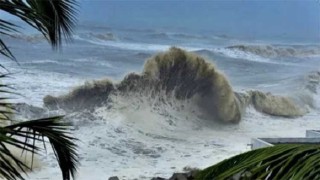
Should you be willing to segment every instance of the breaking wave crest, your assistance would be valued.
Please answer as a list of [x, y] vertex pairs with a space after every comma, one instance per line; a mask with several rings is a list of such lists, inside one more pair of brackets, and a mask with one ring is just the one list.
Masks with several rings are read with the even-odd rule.
[[245, 93], [239, 93], [238, 96], [240, 99], [246, 103], [245, 105], [254, 107], [257, 111], [267, 114], [275, 116], [279, 116], [291, 118], [305, 115], [308, 111], [308, 109], [303, 107], [294, 100], [294, 98], [276, 95], [274, 95], [270, 93], [265, 93], [260, 91], [254, 90], [256, 91], [249, 91]]
[[168, 52], [158, 54], [147, 61], [142, 74], [136, 74], [132, 73], [128, 75], [124, 80], [117, 84], [113, 84], [106, 80], [91, 82], [79, 87], [72, 91], [67, 95], [59, 97], [55, 97], [49, 96], [45, 97], [44, 102], [46, 106], [53, 107], [58, 106], [63, 109], [67, 108], [75, 110], [85, 107], [87, 108], [91, 105], [100, 105], [108, 100], [111, 93], [127, 94], [128, 92], [141, 94], [148, 93], [154, 98], [158, 98], [159, 102], [165, 100], [161, 95], [173, 97], [179, 101], [183, 101], [188, 100], [202, 110], [203, 114], [212, 119], [225, 122], [237, 122], [241, 119], [240, 108], [232, 89], [224, 75], [217, 71], [215, 67], [200, 57], [177, 48], [171, 48]]
[[292, 45], [234, 45], [236, 46], [231, 46], [227, 47], [227, 49], [239, 51], [249, 53], [263, 57], [269, 58], [268, 57], [274, 58], [277, 57], [301, 57], [316, 56], [320, 55], [320, 46], [312, 46]]
[[75, 37], [79, 39], [79, 38], [85, 40], [91, 40], [91, 41], [95, 40], [106, 41], [114, 41], [118, 39], [116, 35], [110, 32], [104, 33], [94, 33], [90, 32], [88, 33], [81, 33], [77, 35], [80, 37]]
[[31, 43], [36, 43], [41, 42], [45, 40], [46, 40], [44, 36], [41, 34], [13, 34], [9, 36], [11, 37], [11, 38], [23, 40]]
[[189, 34], [183, 33], [171, 33], [159, 32], [157, 33], [151, 33], [147, 35], [149, 37], [159, 39], [173, 39], [190, 40], [205, 40], [218, 38], [219, 37], [215, 37], [200, 35]]
[[[87, 110], [95, 110], [96, 107], [102, 107], [111, 108], [119, 98], [132, 104], [137, 108], [143, 103], [147, 103], [151, 107], [159, 113], [163, 113], [163, 105], [174, 110], [195, 113], [203, 119], [207, 119], [219, 122], [238, 123], [245, 112], [247, 106], [253, 106], [257, 111], [274, 116], [293, 117], [301, 116], [307, 113], [311, 103], [308, 99], [312, 99], [312, 96], [286, 97], [252, 90], [242, 93], [234, 92], [227, 79], [214, 65], [197, 55], [177, 48], [171, 48], [169, 51], [158, 54], [146, 61], [142, 74], [130, 73], [120, 82], [114, 83], [107, 79], [89, 82], [72, 90], [67, 94], [58, 97], [54, 97], [49, 95], [44, 98], [44, 105], [50, 109], [56, 109], [60, 108], [68, 112]], [[320, 72], [316, 72], [308, 77], [304, 90], [314, 95], [320, 81]]]

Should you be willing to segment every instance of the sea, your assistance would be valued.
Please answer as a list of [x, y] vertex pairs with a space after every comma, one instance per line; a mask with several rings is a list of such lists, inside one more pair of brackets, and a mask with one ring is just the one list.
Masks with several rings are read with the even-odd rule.
[[[320, 42], [307, 40], [282, 38], [278, 37], [266, 39], [243, 38], [207, 32], [196, 32], [165, 28], [131, 28], [111, 27], [98, 24], [79, 24], [72, 38], [59, 49], [52, 49], [46, 40], [37, 32], [28, 32], [24, 34], [16, 34], [11, 37], [1, 37], [11, 50], [18, 62], [1, 57], [1, 64], [7, 68], [11, 75], [2, 81], [12, 85], [19, 94], [12, 101], [19, 103], [24, 103], [31, 108], [37, 107], [45, 109], [48, 114], [58, 114], [65, 115], [67, 120], [73, 123], [72, 134], [78, 139], [77, 143], [80, 163], [77, 175], [77, 180], [104, 180], [111, 176], [117, 176], [121, 179], [148, 179], [159, 176], [168, 178], [175, 172], [180, 172], [189, 168], [205, 168], [229, 157], [250, 150], [251, 138], [264, 137], [303, 137], [307, 129], [319, 129], [320, 121], [320, 95], [319, 91], [320, 75]], [[292, 117], [272, 115], [256, 109], [251, 105], [247, 106], [238, 123], [219, 123], [203, 117], [200, 114], [185, 107], [193, 104], [162, 93], [156, 93], [152, 96], [144, 91], [138, 94], [127, 91], [126, 95], [106, 95], [106, 102], [97, 104], [89, 110], [85, 106], [76, 110], [59, 108], [51, 111], [44, 105], [43, 98], [49, 95], [53, 97], [63, 97], [78, 87], [96, 80], [108, 80], [114, 84], [118, 84], [130, 73], [142, 74], [144, 70], [144, 63], [159, 53], [167, 52], [172, 47], [177, 47], [201, 57], [226, 77], [234, 92], [241, 93], [252, 91], [259, 91], [265, 94], [290, 98], [306, 111], [303, 115]], [[39, 158], [43, 163], [42, 168], [28, 175], [26, 179], [60, 179], [61, 175], [53, 152], [49, 151]], [[27, 118], [32, 117], [26, 112], [23, 116]], [[91, 93], [100, 93], [99, 96], [104, 96], [101, 91]], [[151, 85], [144, 85], [141, 89]]]

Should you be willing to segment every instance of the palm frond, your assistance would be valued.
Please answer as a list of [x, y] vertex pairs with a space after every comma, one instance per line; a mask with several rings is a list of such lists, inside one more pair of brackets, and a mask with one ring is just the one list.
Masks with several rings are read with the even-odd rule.
[[[47, 139], [52, 147], [61, 170], [63, 179], [68, 180], [74, 177], [78, 163], [79, 165], [75, 141], [77, 140], [69, 135], [70, 125], [62, 121], [62, 117], [54, 117], [28, 121], [18, 123], [12, 119], [15, 112], [14, 104], [6, 102], [11, 98], [5, 96], [16, 94], [9, 86], [1, 83], [0, 88], [0, 153], [0, 176], [10, 180], [20, 179], [24, 179], [21, 174], [33, 168], [28, 166], [13, 154], [7, 146], [12, 146], [19, 149], [24, 153], [31, 153], [32, 157], [41, 150], [38, 146], [38, 142], [42, 142], [46, 151], [45, 139]], [[53, 48], [61, 47], [62, 39], [70, 40], [75, 23], [76, 7], [77, 5], [76, 0], [0, 0], [0, 10], [4, 11], [19, 18], [43, 34], [51, 44]], [[13, 33], [16, 33], [20, 27], [8, 21], [0, 19], [0, 35], [5, 35], [9, 36]], [[0, 36], [0, 55], [2, 55], [16, 61], [14, 56]], [[7, 74], [0, 74], [0, 79], [7, 77]], [[6, 68], [0, 64], [0, 67]]]
[[38, 30], [49, 40], [53, 47], [61, 45], [63, 35], [66, 39], [70, 39], [76, 20], [75, 16], [77, 12], [75, 8], [77, 5], [76, 1], [72, 0], [25, 0], [2, 0], [0, 3], [0, 9], [9, 13], [21, 19], [30, 25]]
[[[0, 0], [0, 9], [10, 14], [19, 18], [43, 34], [51, 44], [55, 48], [60, 47], [62, 42], [63, 37], [68, 41], [71, 37], [76, 21], [75, 15], [77, 14], [77, 9], [76, 11], [77, 4], [75, 0]], [[0, 34], [9, 35], [13, 32], [18, 32], [18, 26], [8, 21], [0, 19]], [[11, 59], [15, 60], [15, 58], [3, 41], [0, 38], [0, 53], [5, 56]]]
[[37, 22], [36, 25], [41, 32], [46, 36], [51, 43], [53, 47], [57, 47], [57, 46], [61, 45], [63, 35], [68, 41], [71, 36], [75, 23], [75, 17], [76, 11], [74, 7], [76, 5], [75, 1], [69, 0], [41, 0], [43, 1], [35, 0], [27, 0], [27, 2], [30, 6], [35, 12], [35, 17], [38, 18], [31, 17], [38, 21]]
[[[2, 40], [0, 38], [0, 54], [1, 54], [6, 57], [15, 61], [16, 61], [16, 59], [14, 55], [12, 54], [10, 50]], [[1, 65], [0, 66], [5, 69], [5, 67]]]
[[[8, 146], [12, 145], [21, 149], [25, 148], [26, 149], [30, 151], [30, 149], [29, 145], [24, 145], [26, 144], [21, 141], [17, 140], [9, 136], [6, 136], [4, 132], [7, 131], [2, 128], [0, 128], [0, 177], [4, 177], [5, 179], [12, 180], [16, 180], [17, 178], [22, 179], [24, 179], [22, 175], [21, 176], [21, 172], [26, 173], [26, 170], [30, 170], [30, 167], [29, 167], [25, 164], [15, 155], [11, 152], [12, 150], [13, 149], [9, 150]], [[37, 149], [37, 147], [32, 147], [31, 149]]]
[[302, 144], [287, 144], [285, 145], [278, 145], [271, 147], [254, 150], [238, 155], [207, 168], [197, 174], [197, 179], [201, 180], [226, 179], [301, 179], [320, 179], [320, 145]]
[[[2, 97], [0, 97], [0, 123], [3, 127], [0, 126], [0, 176], [11, 180], [20, 179], [24, 179], [22, 173], [26, 173], [27, 170], [32, 170], [32, 162], [30, 166], [21, 160], [24, 158], [14, 156], [16, 154], [12, 154], [8, 146], [12, 146], [22, 151], [22, 155], [31, 155], [32, 157], [40, 151], [39, 142], [45, 147], [45, 139], [47, 139], [53, 150], [58, 161], [62, 174], [62, 178], [65, 180], [69, 180], [74, 177], [77, 167], [79, 163], [77, 154], [75, 141], [77, 140], [69, 135], [70, 131], [70, 124], [63, 122], [61, 116], [21, 122], [13, 119], [14, 115], [18, 112], [15, 111], [15, 104], [6, 101], [13, 95], [18, 95], [14, 91], [15, 89], [9, 85], [1, 84], [0, 87], [0, 93]], [[11, 74], [0, 74], [0, 80], [10, 77]]]
[[0, 34], [9, 35], [11, 35], [7, 33], [12, 32], [18, 33], [19, 31], [16, 29], [20, 27], [8, 21], [0, 19]]
[[[70, 124], [63, 121], [61, 116], [53, 117], [41, 119], [27, 121], [4, 127], [1, 130], [1, 135], [4, 135], [9, 138], [5, 143], [9, 144], [25, 151], [29, 152], [33, 155], [40, 150], [36, 143], [37, 142], [42, 142], [45, 148], [44, 138], [47, 138], [49, 143], [52, 147], [59, 164], [62, 174], [63, 180], [70, 180], [72, 176], [74, 178], [78, 163], [79, 165], [75, 142], [77, 140], [69, 135]], [[21, 178], [20, 174], [16, 172], [12, 172], [17, 178]], [[25, 141], [18, 140], [23, 138]], [[19, 163], [15, 161], [16, 164]], [[19, 168], [23, 169], [24, 167]]]

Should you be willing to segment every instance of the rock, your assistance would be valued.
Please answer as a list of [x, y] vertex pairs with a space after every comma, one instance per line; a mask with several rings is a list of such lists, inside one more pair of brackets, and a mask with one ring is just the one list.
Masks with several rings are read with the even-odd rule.
[[118, 180], [120, 179], [116, 176], [113, 176], [108, 179], [109, 180]]
[[155, 177], [150, 180], [167, 180], [167, 179], [160, 177]]
[[184, 172], [182, 173], [175, 173], [168, 179], [160, 177], [155, 177], [150, 180], [195, 180], [196, 174], [201, 170], [197, 168], [185, 167], [183, 169]]
[[169, 178], [169, 180], [189, 180], [188, 175], [189, 174], [183, 173], [174, 173], [172, 177]]

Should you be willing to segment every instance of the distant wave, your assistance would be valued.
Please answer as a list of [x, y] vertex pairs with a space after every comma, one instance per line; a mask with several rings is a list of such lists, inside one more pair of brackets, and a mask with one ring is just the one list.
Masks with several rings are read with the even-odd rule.
[[208, 36], [198, 35], [189, 34], [181, 33], [175, 33], [171, 35], [174, 36], [172, 37], [187, 39], [202, 39], [200, 40], [206, 39], [210, 39], [212, 38]]
[[[141, 43], [130, 42], [116, 41], [109, 41], [98, 39], [87, 38], [79, 36], [74, 36], [75, 39], [88, 42], [94, 44], [111, 47], [123, 49], [141, 51], [164, 51], [170, 48], [172, 46], [164, 44], [159, 44]], [[196, 51], [202, 49], [200, 48], [192, 47], [188, 47], [186, 46], [182, 48], [192, 51]]]
[[263, 57], [255, 54], [243, 51], [228, 48], [216, 48], [211, 50], [211, 52], [213, 52], [224, 55], [225, 56], [238, 59], [243, 59], [251, 61], [263, 63], [267, 63], [280, 64], [280, 62], [270, 61], [272, 60], [266, 57]]
[[93, 41], [97, 40], [98, 41], [116, 41], [118, 39], [116, 35], [110, 32], [102, 33], [94, 33], [90, 32], [88, 33], [79, 33], [79, 34], [74, 36], [74, 38], [84, 40]]
[[203, 54], [207, 55], [211, 55], [215, 53], [213, 50], [205, 49], [199, 49], [201, 50], [192, 51], [195, 53], [203, 55]]
[[185, 111], [197, 114], [205, 119], [209, 119], [221, 122], [239, 122], [245, 112], [247, 107], [252, 106], [259, 112], [275, 116], [292, 117], [302, 116], [309, 112], [309, 107], [312, 108], [313, 94], [317, 94], [317, 90], [320, 82], [320, 72], [315, 72], [307, 76], [302, 94], [304, 96], [291, 97], [276, 95], [255, 90], [250, 90], [240, 93], [233, 91], [227, 79], [218, 71], [216, 67], [206, 61], [201, 57], [177, 48], [171, 48], [168, 52], [160, 53], [153, 57], [148, 59], [141, 74], [129, 73], [120, 83], [114, 83], [107, 79], [90, 82], [76, 88], [69, 93], [58, 97], [48, 95], [44, 99], [45, 106], [51, 109], [55, 109], [60, 108], [66, 111], [81, 111], [85, 109], [93, 110], [97, 107], [111, 107], [115, 101], [119, 101], [114, 97], [121, 97], [126, 101], [134, 102], [135, 106], [138, 108], [143, 101], [147, 101], [154, 110], [160, 112], [167, 111], [161, 106], [166, 105], [173, 109], [179, 110], [189, 108]]
[[[73, 36], [73, 38], [88, 41], [114, 41], [118, 40], [117, 36], [114, 34], [110, 32], [104, 33], [94, 33], [88, 32], [90, 33], [80, 33], [76, 35]], [[9, 37], [22, 40], [33, 43], [41, 42], [47, 39], [41, 34], [13, 34]]]
[[112, 41], [117, 40], [117, 37], [112, 33], [107, 33], [101, 34], [103, 33], [98, 34], [90, 33], [91, 36], [98, 39], [103, 40], [107, 40]]
[[305, 81], [303, 82], [305, 82], [304, 87], [313, 93], [318, 93], [318, 87], [320, 84], [320, 71], [315, 71], [317, 72], [313, 72], [309, 74], [305, 77]]
[[9, 36], [12, 38], [13, 38], [26, 41], [28, 42], [35, 43], [41, 42], [45, 40], [46, 40], [44, 36], [41, 34], [13, 34]]
[[225, 49], [241, 52], [248, 53], [266, 58], [285, 57], [302, 57], [315, 56], [319, 56], [320, 54], [320, 46], [312, 46], [292, 45], [233, 45], [235, 46], [230, 46]]
[[156, 32], [158, 33], [153, 33], [147, 34], [148, 37], [158, 39], [167, 40], [171, 39], [171, 40], [175, 39], [186, 40], [210, 40], [219, 38], [221, 37], [215, 36], [208, 36], [192, 34], [180, 33], [176, 33], [160, 32]]
[[152, 38], [165, 40], [170, 39], [169, 35], [166, 33], [160, 32], [162, 33], [153, 33], [147, 34], [147, 37]]
[[56, 64], [60, 62], [54, 60], [48, 59], [43, 59], [41, 60], [34, 60], [26, 62], [20, 62], [20, 64], [46, 64], [55, 63]]

